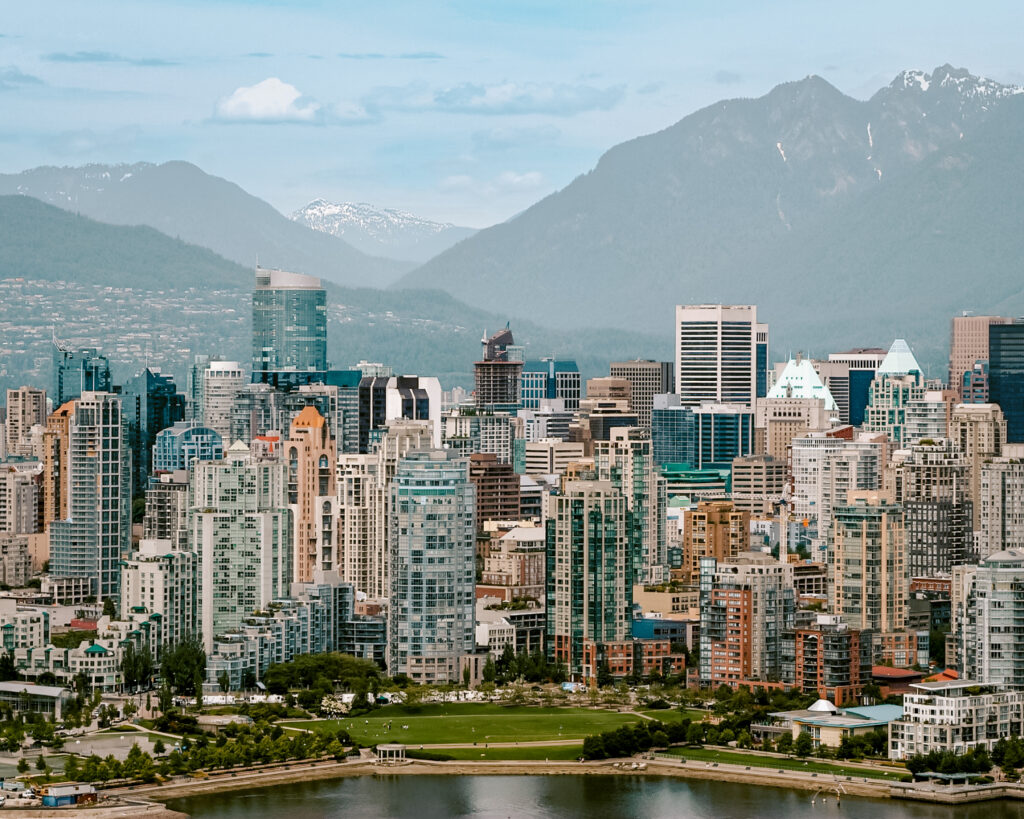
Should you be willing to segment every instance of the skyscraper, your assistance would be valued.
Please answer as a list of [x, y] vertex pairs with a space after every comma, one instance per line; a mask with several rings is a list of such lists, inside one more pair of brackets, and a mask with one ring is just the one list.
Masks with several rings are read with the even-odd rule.
[[230, 440], [232, 421], [232, 411], [238, 395], [247, 380], [247, 374], [237, 361], [209, 361], [199, 375], [201, 384], [202, 412], [199, 420], [202, 424], [218, 433], [226, 445]]
[[190, 469], [194, 460], [220, 460], [223, 456], [223, 440], [220, 435], [210, 428], [197, 425], [189, 421], [179, 421], [157, 433], [152, 453], [152, 477], [158, 473]]
[[562, 400], [564, 410], [574, 411], [579, 408], [581, 393], [581, 378], [576, 361], [544, 358], [539, 360], [525, 362], [522, 366], [520, 388], [520, 400], [522, 408], [531, 409], [539, 409], [543, 400]]
[[636, 567], [638, 583], [660, 583], [668, 579], [668, 563], [665, 526], [667, 499], [666, 483], [653, 460], [651, 438], [648, 428], [618, 428], [611, 431], [610, 440], [595, 442], [595, 465], [598, 479], [609, 482], [623, 493], [630, 516], [630, 528], [639, 562]]
[[397, 420], [412, 420], [429, 422], [432, 446], [440, 448], [441, 438], [440, 416], [441, 408], [441, 387], [437, 378], [411, 375], [386, 377], [363, 377], [358, 387], [358, 453], [371, 453], [376, 442], [390, 423]]
[[702, 401], [742, 404], [752, 408], [758, 395], [766, 395], [768, 329], [766, 324], [758, 324], [756, 306], [714, 305], [678, 305], [676, 309], [676, 390], [683, 406], [698, 406]]
[[399, 463], [390, 491], [389, 545], [391, 566], [388, 617], [388, 669], [390, 674], [407, 674], [414, 682], [434, 684], [454, 682], [461, 680], [461, 658], [475, 649], [475, 490], [469, 478], [467, 461], [446, 450], [411, 451]]
[[630, 408], [637, 416], [639, 423], [644, 426], [650, 426], [654, 395], [674, 393], [675, 370], [672, 362], [638, 359], [630, 361], [610, 363], [610, 377], [626, 379], [631, 385]]
[[925, 391], [923, 373], [905, 340], [896, 339], [882, 363], [877, 369], [869, 390], [868, 405], [865, 410], [863, 427], [865, 431], [884, 433], [898, 445], [903, 443], [907, 408], [911, 401], [923, 399]]
[[279, 598], [287, 596], [293, 577], [292, 518], [287, 503], [288, 470], [285, 461], [252, 457], [246, 445], [236, 442], [227, 452], [224, 460], [197, 462], [194, 466], [189, 504], [189, 546], [197, 555], [197, 615], [205, 650], [212, 653], [214, 636], [240, 627], [244, 618]]
[[[887, 351], [880, 348], [856, 348], [842, 352], [829, 354], [829, 363], [846, 365], [848, 369], [847, 384], [847, 415], [843, 420], [855, 426], [861, 426], [864, 421], [864, 413], [868, 402], [869, 390], [877, 369], [885, 358]], [[840, 397], [833, 392], [838, 403]]]
[[1006, 549], [994, 553], [983, 559], [979, 566], [963, 571], [965, 585], [963, 618], [959, 625], [958, 641], [962, 654], [961, 677], [982, 683], [1019, 687], [1024, 684], [1024, 600], [1020, 592], [1024, 579], [1024, 552], [1016, 549]]
[[696, 509], [689, 511], [684, 519], [682, 551], [682, 569], [684, 582], [696, 583], [699, 578], [702, 558], [713, 558], [719, 562], [730, 563], [750, 548], [750, 516], [748, 512], [737, 510], [731, 501], [700, 501]]
[[634, 539], [630, 537], [625, 497], [607, 481], [568, 481], [562, 494], [550, 498], [547, 525], [547, 585], [546, 602], [548, 653], [549, 660], [564, 663], [573, 677], [596, 676], [596, 669], [584, 669], [584, 643], [613, 643], [631, 639], [632, 592], [638, 557]]
[[980, 558], [984, 558], [993, 553], [1009, 549], [1024, 551], [1024, 444], [1006, 446], [1001, 457], [985, 458], [979, 468], [979, 482], [976, 506], [979, 510], [978, 521], [978, 549]]
[[523, 368], [523, 349], [515, 345], [511, 330], [507, 327], [489, 337], [482, 338], [483, 354], [482, 359], [474, 364], [475, 402], [477, 407], [499, 410], [514, 410], [519, 402], [520, 379]]
[[906, 625], [909, 573], [905, 550], [903, 511], [888, 495], [878, 492], [851, 492], [847, 503], [833, 508], [834, 523], [828, 552], [829, 586], [829, 608], [852, 628], [863, 630], [869, 629], [888, 633], [902, 631]]
[[17, 454], [18, 444], [27, 436], [34, 425], [45, 425], [47, 415], [45, 390], [24, 386], [18, 389], [8, 389], [6, 393], [6, 450], [8, 454]]
[[253, 293], [253, 371], [257, 373], [272, 370], [325, 370], [327, 366], [326, 340], [327, 330], [326, 293], [319, 279], [306, 275], [276, 270], [257, 268], [255, 287]]
[[389, 489], [400, 461], [410, 451], [432, 448], [432, 429], [427, 421], [396, 420], [389, 423], [370, 454], [343, 454], [337, 460], [337, 492], [339, 503], [339, 549], [338, 570], [344, 580], [374, 599], [386, 598], [390, 592], [390, 555], [388, 547]]
[[784, 665], [783, 633], [793, 627], [796, 607], [792, 565], [780, 562], [763, 553], [749, 553], [723, 562], [708, 556], [700, 560], [700, 656], [699, 675], [702, 684], [714, 687], [724, 684], [733, 686], [748, 680], [778, 680], [782, 678]]
[[1024, 319], [1019, 319], [1004, 325], [993, 324], [989, 326], [989, 401], [1000, 406], [1007, 420], [1007, 442], [1024, 442]]
[[112, 383], [108, 359], [99, 353], [98, 348], [84, 348], [76, 350], [70, 345], [53, 338], [53, 386], [51, 397], [55, 408], [88, 392], [103, 392], [112, 390]]
[[1006, 439], [1006, 420], [1000, 408], [993, 404], [982, 403], [978, 404], [962, 404], [955, 407], [951, 417], [949, 435], [968, 463], [970, 485], [968, 493], [973, 505], [973, 518], [972, 527], [975, 531], [979, 530], [981, 511], [981, 473], [984, 463], [1002, 455]]
[[1011, 323], [1012, 319], [995, 316], [984, 316], [962, 315], [951, 318], [951, 337], [948, 385], [950, 389], [956, 390], [961, 401], [966, 401], [968, 396], [963, 393], [964, 375], [973, 371], [978, 362], [989, 362], [989, 326]]
[[294, 528], [294, 582], [312, 582], [316, 570], [333, 571], [337, 557], [337, 501], [335, 487], [336, 446], [326, 419], [312, 406], [308, 406], [292, 421], [288, 439], [283, 446], [284, 456], [288, 465], [288, 502], [292, 509]]
[[901, 503], [904, 511], [905, 547], [910, 576], [915, 577], [949, 573], [953, 566], [969, 562], [973, 554], [973, 514], [970, 496], [970, 469], [962, 451], [947, 439], [926, 440], [911, 446], [907, 457], [894, 468], [899, 492], [896, 499]]
[[120, 561], [129, 551], [131, 544], [131, 457], [123, 422], [120, 396], [105, 392], [84, 392], [74, 403], [69, 419], [66, 463], [62, 465], [62, 483], [67, 492], [67, 519], [53, 521], [49, 527], [52, 574], [57, 577], [90, 578], [94, 592], [99, 599], [119, 599]]
[[152, 456], [157, 434], [185, 417], [185, 397], [177, 391], [176, 384], [170, 376], [163, 375], [157, 370], [147, 368], [124, 384], [122, 395], [122, 410], [132, 456], [133, 476], [132, 487], [133, 495], [140, 494], [145, 488], [147, 479], [152, 470]]

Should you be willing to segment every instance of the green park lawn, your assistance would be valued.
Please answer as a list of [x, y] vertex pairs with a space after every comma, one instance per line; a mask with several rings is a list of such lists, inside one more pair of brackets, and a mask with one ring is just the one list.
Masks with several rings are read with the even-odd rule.
[[688, 719], [692, 722], [701, 722], [710, 712], [690, 709], [683, 711], [676, 709], [662, 709], [660, 710], [645, 710], [638, 712], [649, 718], [668, 724], [671, 723], [680, 722], [685, 719]]
[[555, 760], [561, 761], [578, 759], [582, 754], [582, 745], [578, 744], [558, 746], [526, 746], [489, 748], [485, 749], [481, 746], [445, 749], [436, 751], [453, 757], [458, 760], [487, 760], [532, 761]]
[[884, 779], [898, 781], [906, 772], [902, 770], [888, 771], [846, 766], [812, 758], [807, 759], [771, 757], [706, 747], [673, 747], [666, 752], [672, 755], [679, 756], [698, 762], [716, 762], [728, 764], [829, 774], [862, 778]]
[[423, 705], [419, 707], [387, 706], [371, 713], [350, 719], [281, 722], [282, 727], [301, 728], [313, 730], [345, 728], [353, 740], [365, 745], [391, 741], [408, 744], [497, 743], [579, 739], [637, 721], [637, 715], [579, 708], [510, 707], [493, 704], [455, 703]]

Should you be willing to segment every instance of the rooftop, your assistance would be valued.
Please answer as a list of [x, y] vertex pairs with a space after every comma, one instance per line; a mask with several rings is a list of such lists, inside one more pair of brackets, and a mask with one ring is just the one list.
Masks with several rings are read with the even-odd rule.
[[779, 378], [767, 395], [767, 399], [782, 399], [786, 398], [809, 399], [822, 399], [825, 403], [825, 409], [831, 411], [837, 411], [838, 407], [831, 393], [823, 383], [810, 360], [799, 357], [795, 359], [790, 359]]
[[26, 692], [31, 696], [54, 697], [59, 697], [66, 690], [57, 686], [45, 686], [13, 681], [0, 682], [0, 692], [7, 693], [19, 693]]
[[320, 428], [324, 426], [325, 422], [324, 418], [315, 406], [309, 405], [304, 408], [295, 418], [292, 422], [292, 426], [298, 428]]
[[879, 375], [904, 375], [923, 372], [905, 339], [896, 339], [893, 343], [881, 364], [875, 373]]

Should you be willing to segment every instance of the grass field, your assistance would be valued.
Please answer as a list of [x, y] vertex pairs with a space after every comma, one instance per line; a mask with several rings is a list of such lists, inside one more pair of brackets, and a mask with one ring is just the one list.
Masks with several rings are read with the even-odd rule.
[[886, 772], [845, 766], [814, 759], [785, 758], [769, 757], [739, 752], [705, 748], [671, 748], [667, 753], [700, 762], [706, 761], [765, 768], [803, 771], [805, 772], [834, 774], [840, 776], [847, 776], [898, 781], [905, 771]]
[[532, 761], [555, 760], [577, 760], [582, 754], [582, 745], [575, 744], [560, 746], [526, 746], [491, 748], [474, 747], [443, 749], [436, 752], [450, 755], [459, 760], [523, 760]]
[[282, 726], [315, 730], [326, 727], [336, 730], [341, 727], [348, 731], [353, 740], [365, 745], [388, 741], [410, 744], [489, 743], [579, 739], [637, 721], [637, 715], [578, 708], [552, 708], [510, 707], [493, 704], [453, 704], [434, 704], [412, 709], [401, 706], [388, 706], [373, 712], [372, 716], [363, 716], [352, 719], [326, 720], [313, 722], [289, 721], [280, 722]]
[[706, 711], [694, 710], [681, 711], [677, 709], [663, 709], [661, 710], [649, 710], [639, 711], [645, 716], [660, 721], [667, 724], [677, 722], [688, 719], [692, 722], [701, 722], [709, 714]]

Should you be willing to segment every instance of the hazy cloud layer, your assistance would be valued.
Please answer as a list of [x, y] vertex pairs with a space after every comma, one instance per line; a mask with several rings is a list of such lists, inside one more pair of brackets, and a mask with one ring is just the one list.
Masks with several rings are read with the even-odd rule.
[[275, 77], [270, 77], [254, 85], [239, 87], [229, 96], [221, 100], [217, 107], [217, 120], [231, 122], [296, 123], [310, 124], [318, 122], [321, 118], [322, 106], [318, 102], [304, 97], [296, 87]]
[[442, 89], [432, 89], [421, 86], [410, 86], [381, 88], [369, 99], [368, 106], [408, 111], [423, 111], [432, 110], [457, 113], [499, 115], [520, 114], [545, 114], [557, 116], [570, 116], [586, 111], [611, 109], [620, 102], [624, 94], [624, 85], [601, 88], [587, 84], [503, 82], [489, 85], [465, 83]]
[[446, 59], [445, 55], [432, 51], [418, 51], [396, 54], [387, 54], [379, 52], [341, 52], [336, 55], [341, 59], [356, 60], [377, 60], [390, 59], [413, 60], [439, 60]]
[[15, 66], [8, 66], [0, 69], [0, 91], [21, 88], [26, 86], [39, 85], [43, 84], [41, 79], [23, 72]]
[[106, 51], [78, 51], [74, 52], [54, 52], [44, 55], [43, 59], [52, 62], [64, 63], [125, 64], [141, 67], [162, 67], [179, 65], [177, 62], [159, 58], [133, 58]]
[[539, 190], [547, 183], [544, 175], [538, 171], [519, 172], [507, 170], [490, 179], [479, 179], [467, 174], [450, 175], [441, 180], [439, 187], [444, 193], [468, 193], [487, 198], [502, 194]]
[[553, 142], [561, 136], [561, 131], [555, 126], [546, 124], [533, 127], [500, 127], [477, 131], [472, 134], [472, 141], [476, 149], [486, 151], [503, 151], [515, 148]]
[[719, 84], [729, 85], [741, 83], [743, 79], [742, 74], [732, 71], [723, 69], [718, 71], [714, 75], [714, 81]]

